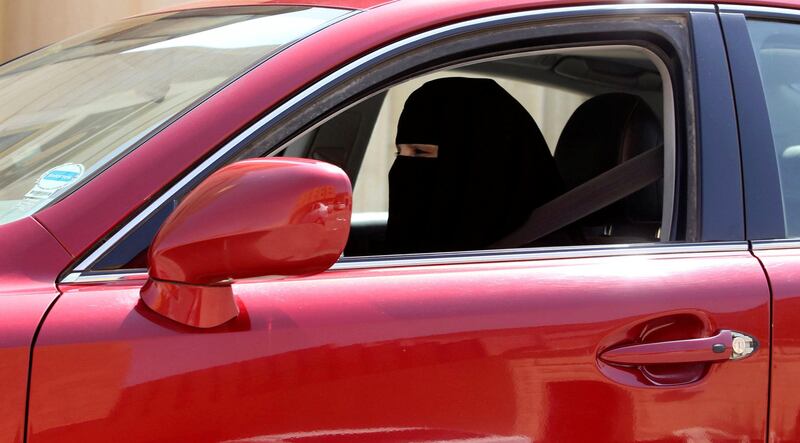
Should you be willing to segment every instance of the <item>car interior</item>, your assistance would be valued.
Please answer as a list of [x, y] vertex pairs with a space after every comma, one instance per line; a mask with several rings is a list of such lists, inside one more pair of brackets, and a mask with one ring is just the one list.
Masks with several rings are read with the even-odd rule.
[[[388, 204], [387, 173], [396, 155], [394, 143], [399, 111], [410, 93], [432, 79], [452, 77], [484, 78], [493, 79], [519, 100], [530, 112], [544, 134], [558, 174], [565, 187], [558, 192], [563, 195], [538, 208], [520, 231], [528, 230], [530, 235], [517, 235], [515, 241], [486, 245], [484, 249], [522, 247], [644, 243], [661, 241], [665, 206], [664, 177], [669, 178], [660, 164], [658, 175], [644, 186], [625, 184], [632, 181], [620, 175], [607, 191], [597, 190], [603, 181], [597, 178], [623, 164], [630, 164], [633, 159], [648, 151], [675, 152], [664, 132], [665, 108], [671, 113], [671, 91], [655, 56], [640, 48], [625, 46], [609, 46], [547, 51], [494, 59], [458, 66], [419, 77], [367, 98], [300, 136], [272, 155], [318, 159], [342, 167], [354, 184], [354, 209], [350, 238], [344, 257], [388, 255], [397, 253], [386, 246]], [[551, 228], [538, 230], [534, 219], [547, 221]]]

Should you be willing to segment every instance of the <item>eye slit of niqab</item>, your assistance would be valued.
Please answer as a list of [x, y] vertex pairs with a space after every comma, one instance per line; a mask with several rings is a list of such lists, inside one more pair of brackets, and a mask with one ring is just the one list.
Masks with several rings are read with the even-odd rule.
[[414, 157], [431, 158], [437, 158], [439, 149], [438, 145], [432, 144], [418, 144], [414, 143], [408, 144], [397, 144], [397, 155], [400, 156]]

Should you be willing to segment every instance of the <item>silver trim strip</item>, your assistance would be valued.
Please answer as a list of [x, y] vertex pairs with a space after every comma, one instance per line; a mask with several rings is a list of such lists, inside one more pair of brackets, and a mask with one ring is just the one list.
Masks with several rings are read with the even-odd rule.
[[178, 193], [180, 190], [268, 123], [280, 117], [296, 105], [345, 75], [372, 61], [420, 41], [446, 35], [455, 31], [467, 32], [475, 28], [499, 22], [554, 16], [605, 12], [634, 13], [638, 11], [698, 11], [716, 10], [713, 4], [670, 4], [642, 3], [635, 4], [595, 5], [524, 11], [476, 19], [446, 26], [421, 33], [378, 49], [348, 64], [297, 94], [251, 126], [227, 143], [171, 187], [110, 237], [99, 247], [72, 269], [76, 271], [82, 271], [87, 269], [132, 230], [144, 221], [164, 203]]
[[[382, 256], [348, 259], [338, 262], [331, 267], [330, 271], [400, 267], [412, 267], [438, 265], [455, 265], [546, 260], [648, 255], [699, 253], [748, 252], [748, 242], [726, 242], [720, 243], [613, 245], [588, 247], [584, 246], [541, 248], [522, 250], [497, 250], [469, 252], [421, 254], [414, 257], [392, 256]], [[83, 275], [79, 272], [73, 272], [63, 279], [61, 283], [83, 284], [147, 279], [148, 274], [139, 270], [128, 272]]]
[[80, 272], [71, 272], [71, 273], [67, 275], [59, 281], [59, 284], [63, 284], [65, 283], [67, 284], [76, 282], [82, 277]]
[[340, 261], [332, 266], [331, 270], [365, 269], [404, 266], [414, 266], [508, 262], [556, 259], [569, 259], [622, 256], [721, 252], [742, 252], [748, 250], [748, 245], [745, 241], [707, 244], [681, 244], [611, 245], [588, 248], [584, 246], [568, 247], [540, 248], [533, 250], [516, 250], [478, 251], [473, 254], [455, 253], [451, 255], [434, 254], [430, 257], [419, 256], [411, 258], [404, 258], [388, 256], [357, 259], [350, 261]]
[[745, 13], [750, 12], [759, 14], [763, 14], [781, 16], [787, 16], [796, 17], [800, 16], [800, 10], [776, 7], [756, 6], [721, 4], [719, 7], [720, 12], [732, 12]]
[[62, 279], [60, 283], [65, 284], [73, 283], [77, 284], [100, 283], [125, 281], [144, 280], [148, 279], [148, 273], [139, 270], [135, 271], [115, 273], [97, 274], [81, 275], [81, 273], [74, 272]]
[[779, 239], [777, 240], [762, 240], [752, 241], [752, 248], [754, 251], [765, 250], [796, 249], [800, 249], [800, 239]]

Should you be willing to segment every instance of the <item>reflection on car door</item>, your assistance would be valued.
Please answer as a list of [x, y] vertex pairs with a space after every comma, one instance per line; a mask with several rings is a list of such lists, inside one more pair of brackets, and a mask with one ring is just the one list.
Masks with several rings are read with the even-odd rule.
[[694, 438], [758, 441], [764, 434], [769, 353], [759, 352], [744, 360], [712, 363], [612, 367], [597, 357], [605, 349], [635, 342], [657, 342], [710, 336], [723, 329], [746, 332], [768, 346], [768, 288], [762, 270], [743, 245], [701, 246], [658, 246], [633, 255], [575, 252], [571, 258], [534, 257], [501, 263], [406, 266], [402, 261], [371, 269], [340, 269], [313, 277], [236, 284], [242, 315], [231, 323], [211, 331], [192, 330], [153, 315], [138, 300], [139, 281], [67, 288], [41, 331], [36, 350], [31, 397], [30, 442], [110, 440], [137, 441], [280, 441], [287, 436], [303, 437], [303, 441], [352, 441], [352, 432], [419, 432], [417, 441], [463, 440], [465, 435], [517, 438], [521, 441], [683, 441]]

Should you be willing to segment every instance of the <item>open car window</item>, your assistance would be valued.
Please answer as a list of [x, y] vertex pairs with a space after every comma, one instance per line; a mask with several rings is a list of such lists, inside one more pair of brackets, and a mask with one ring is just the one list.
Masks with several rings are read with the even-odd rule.
[[[467, 65], [412, 79], [353, 107], [289, 145], [281, 155], [308, 157], [331, 162], [345, 169], [355, 185], [353, 223], [345, 257], [491, 249], [497, 245], [521, 247], [643, 243], [657, 242], [664, 238], [665, 200], [663, 166], [659, 163], [658, 179], [626, 194], [625, 183], [605, 192], [606, 196], [625, 195], [617, 200], [588, 214], [566, 214], [574, 219], [551, 232], [534, 234], [532, 239], [503, 244], [500, 240], [521, 228], [528, 216], [549, 201], [555, 203], [568, 192], [580, 195], [580, 186], [593, 186], [591, 181], [651, 149], [664, 153], [665, 138], [665, 103], [670, 103], [661, 72], [653, 58], [643, 50], [630, 47], [609, 47], [525, 55]], [[408, 179], [407, 190], [393, 188], [391, 172], [398, 159], [397, 142], [409, 141], [397, 133], [399, 123], [409, 111], [409, 99], [426, 88], [447, 88], [448, 83], [462, 83], [461, 91], [439, 97], [448, 103], [427, 103], [438, 111], [424, 115], [424, 130], [437, 132], [450, 131], [451, 147], [439, 147], [444, 155], [468, 157], [449, 161], [463, 169], [458, 173], [439, 171], [447, 185], [418, 176]], [[509, 94], [533, 124], [522, 132], [538, 132], [540, 136], [520, 134], [495, 117], [505, 111], [490, 99], [480, 98], [480, 85], [487, 80], [497, 85], [500, 92]], [[403, 200], [403, 191], [412, 194], [404, 208], [393, 210], [392, 199]], [[442, 116], [460, 114], [462, 127]], [[426, 198], [427, 193], [439, 193], [426, 203], [414, 204]], [[419, 235], [430, 239], [412, 247]], [[428, 180], [428, 187], [415, 187], [415, 182]], [[470, 139], [480, 140], [481, 146], [470, 146]], [[410, 175], [428, 173], [423, 166]], [[515, 180], [514, 173], [533, 176]], [[396, 225], [405, 232], [397, 237]], [[583, 199], [598, 198], [589, 192]], [[462, 112], [465, 107], [475, 107], [471, 112]], [[525, 145], [509, 148], [508, 143]], [[520, 162], [530, 162], [524, 167], [518, 167]]]
[[[660, 156], [657, 177], [637, 189], [613, 189], [605, 195], [622, 195], [586, 214], [569, 214], [559, 228], [501, 248], [611, 244], [651, 243], [670, 238], [674, 185], [675, 121], [670, 80], [658, 57], [641, 48], [630, 46], [605, 46], [544, 51], [471, 63], [420, 76], [371, 95], [293, 139], [269, 155], [312, 158], [334, 164], [345, 170], [354, 185], [354, 215], [345, 258], [389, 255], [468, 251], [496, 249], [503, 239], [518, 229], [525, 230], [525, 219], [538, 208], [561, 202], [569, 194], [585, 202], [583, 187], [592, 187], [597, 177], [614, 170], [647, 152]], [[409, 246], [419, 238], [406, 232], [400, 241], [387, 238], [391, 202], [390, 171], [398, 158], [397, 127], [410, 96], [425, 85], [449, 79], [492, 83], [507, 105], [517, 108], [505, 129], [497, 128], [489, 135], [469, 132], [483, 119], [501, 112], [475, 98], [471, 85], [463, 88], [453, 97], [438, 104], [435, 116], [427, 120], [436, 128], [442, 117], [459, 108], [448, 108], [450, 99], [479, 106], [473, 122], [463, 121], [463, 134], [483, 138], [483, 156], [472, 157], [466, 170], [449, 176], [450, 185], [429, 206], [448, 206], [448, 220], [440, 213], [416, 213], [414, 207], [400, 215], [427, 232], [430, 242]], [[145, 268], [147, 245], [178, 200], [172, 200], [95, 264], [94, 271]], [[501, 142], [511, 133], [518, 133], [518, 124], [526, 126], [521, 141]], [[254, 152], [270, 145], [270, 139], [257, 139], [250, 144]], [[497, 154], [498, 146], [517, 151], [513, 158]], [[506, 181], [506, 187], [492, 187], [493, 181]], [[471, 193], [460, 193], [461, 186], [472, 189]], [[515, 182], [520, 170], [526, 177]], [[449, 243], [437, 242], [447, 236]], [[444, 147], [441, 155], [449, 155]]]

